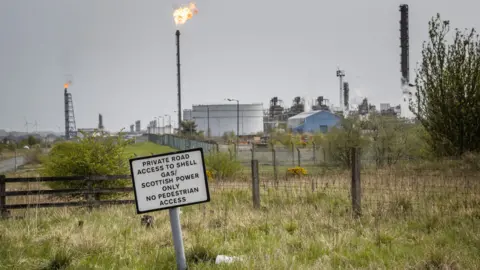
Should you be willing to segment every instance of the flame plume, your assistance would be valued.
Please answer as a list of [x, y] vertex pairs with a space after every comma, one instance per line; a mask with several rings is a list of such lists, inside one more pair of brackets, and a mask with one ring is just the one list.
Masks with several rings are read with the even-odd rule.
[[72, 80], [68, 80], [64, 85], [65, 90], [66, 89], [72, 84]]
[[179, 7], [178, 9], [174, 10], [173, 14], [174, 20], [176, 25], [183, 25], [195, 15], [198, 13], [198, 9], [196, 7], [195, 3], [191, 3], [187, 5]]

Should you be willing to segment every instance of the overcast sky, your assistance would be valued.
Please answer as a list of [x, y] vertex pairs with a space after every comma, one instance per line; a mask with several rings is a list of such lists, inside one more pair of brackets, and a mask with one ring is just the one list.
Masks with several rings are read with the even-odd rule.
[[[419, 59], [422, 42], [427, 38], [427, 21], [438, 12], [455, 27], [480, 27], [478, 19], [479, 1], [475, 0], [362, 0], [325, 1], [311, 0], [197, 0], [199, 14], [181, 28], [183, 108], [191, 108], [191, 104], [222, 103], [225, 98], [237, 98], [243, 103], [263, 103], [266, 109], [271, 97], [278, 96], [288, 107], [296, 95], [312, 98], [321, 95], [338, 104], [338, 78], [334, 75], [338, 64], [344, 70], [353, 95], [365, 95], [375, 104], [386, 103], [399, 104], [401, 99], [400, 81], [399, 4], [405, 3], [410, 5], [411, 76], [413, 80], [415, 64]], [[29, 122], [37, 121], [39, 130], [64, 131], [63, 85], [67, 74], [73, 74], [73, 84], [70, 89], [73, 96], [77, 128], [97, 127], [98, 112], [103, 114], [106, 128], [115, 132], [140, 118], [143, 127], [155, 116], [170, 114], [174, 117], [177, 104], [176, 91], [175, 28], [172, 16], [172, 5], [183, 2], [174, 0], [79, 0], [75, 1], [55, 0], [0, 0], [0, 129], [25, 130], [25, 118]]]

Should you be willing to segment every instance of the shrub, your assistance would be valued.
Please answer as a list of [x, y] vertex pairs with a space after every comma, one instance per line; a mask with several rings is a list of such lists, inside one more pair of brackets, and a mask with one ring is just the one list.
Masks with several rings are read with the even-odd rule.
[[350, 118], [346, 119], [342, 119], [339, 126], [333, 127], [332, 130], [325, 135], [325, 138], [322, 143], [331, 161], [347, 168], [351, 166], [351, 149], [355, 147], [356, 148], [360, 148], [362, 149], [367, 147], [369, 143], [368, 139], [361, 135], [361, 122], [356, 118]]
[[[128, 174], [129, 168], [127, 164], [127, 160], [124, 156], [125, 147], [129, 143], [121, 136], [115, 137], [96, 137], [85, 135], [85, 137], [77, 141], [68, 141], [57, 143], [51, 150], [44, 163], [43, 174], [47, 176], [83, 176], [106, 175], [121, 175]], [[85, 188], [87, 185], [86, 181], [67, 181], [65, 182], [49, 182], [50, 188]], [[104, 181], [94, 183], [94, 187], [121, 187], [129, 185], [130, 181], [124, 180], [122, 181]]]
[[242, 170], [242, 165], [236, 160], [231, 159], [228, 153], [212, 153], [206, 156], [205, 161], [207, 168], [212, 174], [219, 178], [230, 177], [234, 176], [237, 173]]
[[287, 174], [295, 176], [303, 176], [308, 174], [306, 169], [302, 167], [297, 166], [297, 167], [292, 168], [288, 168], [287, 170]]

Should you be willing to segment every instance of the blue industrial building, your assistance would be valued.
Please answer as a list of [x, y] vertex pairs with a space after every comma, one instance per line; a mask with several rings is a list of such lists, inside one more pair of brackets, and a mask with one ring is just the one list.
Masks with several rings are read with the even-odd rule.
[[297, 133], [313, 133], [320, 132], [324, 133], [328, 132], [331, 128], [335, 126], [340, 122], [341, 118], [337, 115], [333, 114], [332, 112], [328, 111], [316, 110], [318, 111], [314, 111], [304, 112], [289, 118], [287, 124], [288, 128], [292, 130], [292, 132]]

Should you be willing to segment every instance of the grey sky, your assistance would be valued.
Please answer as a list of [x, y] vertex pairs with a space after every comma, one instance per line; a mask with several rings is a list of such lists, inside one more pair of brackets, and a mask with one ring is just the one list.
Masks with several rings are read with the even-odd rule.
[[[338, 81], [334, 74], [338, 64], [344, 69], [354, 95], [358, 90], [376, 104], [381, 102], [400, 103], [399, 17], [398, 4], [405, 3], [410, 5], [411, 75], [413, 79], [415, 62], [419, 60], [421, 44], [427, 37], [427, 21], [438, 12], [455, 27], [480, 27], [478, 19], [479, 2], [475, 0], [404, 0], [355, 0], [333, 1], [303, 0], [292, 1], [270, 0], [197, 0], [199, 14], [181, 28], [182, 60], [183, 108], [190, 108], [191, 104], [218, 103], [227, 97], [238, 98], [242, 103], [263, 102], [265, 109], [271, 97], [278, 96], [288, 106], [296, 95], [312, 97], [322, 95], [338, 104]], [[73, 95], [77, 128], [96, 127], [99, 112], [103, 114], [106, 129], [118, 130], [140, 119], [143, 126], [155, 116], [173, 113], [176, 108], [175, 28], [172, 16], [172, 4], [185, 2], [170, 0], [89, 0], [75, 1], [53, 0], [0, 0], [0, 129], [25, 130], [25, 117], [29, 122], [38, 121], [39, 129], [57, 131], [59, 126], [63, 131], [63, 85], [66, 74], [73, 74], [74, 82], [70, 90]]]

